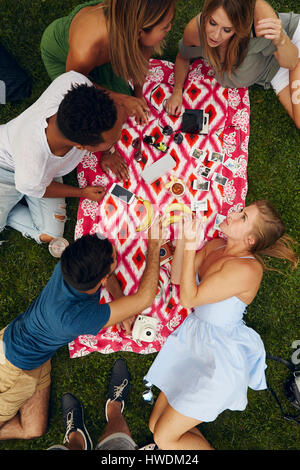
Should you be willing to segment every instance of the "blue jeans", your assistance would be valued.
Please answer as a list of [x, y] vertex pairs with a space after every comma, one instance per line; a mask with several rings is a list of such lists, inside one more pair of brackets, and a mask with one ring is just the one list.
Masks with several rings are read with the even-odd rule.
[[[14, 172], [5, 169], [0, 167], [0, 232], [8, 225], [20, 232], [25, 236], [35, 239], [39, 243], [41, 244], [40, 235], [45, 234], [55, 238], [63, 236], [66, 218], [66, 207], [64, 198], [36, 198], [25, 195], [16, 190], [14, 176]], [[20, 202], [24, 196], [26, 200], [27, 206]], [[55, 180], [62, 183], [62, 178]]]

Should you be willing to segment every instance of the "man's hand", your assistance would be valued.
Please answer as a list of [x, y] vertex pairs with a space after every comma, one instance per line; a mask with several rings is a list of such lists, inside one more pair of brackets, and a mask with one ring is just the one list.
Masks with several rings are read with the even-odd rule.
[[119, 332], [123, 329], [125, 330], [125, 334], [128, 335], [130, 334], [131, 329], [136, 317], [136, 315], [132, 315], [134, 316], [128, 318], [120, 323], [116, 324], [116, 326]]
[[153, 246], [157, 245], [160, 246], [166, 241], [166, 230], [163, 230], [162, 224], [159, 217], [157, 216], [148, 231], [148, 247], [152, 245]]
[[110, 169], [116, 176], [120, 180], [126, 180], [129, 178], [129, 174], [128, 167], [126, 163], [118, 151], [112, 153], [108, 152], [103, 152], [100, 161], [100, 165], [103, 171], [107, 174]]
[[88, 186], [82, 189], [81, 190], [81, 197], [84, 198], [89, 199], [93, 201], [97, 201], [98, 202], [102, 200], [106, 193], [106, 188], [102, 186]]

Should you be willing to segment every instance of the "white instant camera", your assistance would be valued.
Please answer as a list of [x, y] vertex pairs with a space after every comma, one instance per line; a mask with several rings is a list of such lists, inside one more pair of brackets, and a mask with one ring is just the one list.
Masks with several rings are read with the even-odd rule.
[[138, 315], [135, 321], [132, 331], [132, 338], [136, 341], [152, 342], [155, 339], [157, 330], [158, 320], [152, 317], [148, 317], [147, 315]]

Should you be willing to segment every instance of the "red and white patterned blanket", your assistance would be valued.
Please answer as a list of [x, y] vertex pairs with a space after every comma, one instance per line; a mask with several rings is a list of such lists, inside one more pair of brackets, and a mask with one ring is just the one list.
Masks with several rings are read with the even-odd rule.
[[[165, 206], [173, 202], [182, 202], [190, 205], [192, 201], [207, 199], [207, 205], [205, 228], [205, 241], [221, 235], [215, 226], [217, 213], [226, 216], [229, 211], [244, 208], [247, 191], [247, 169], [250, 109], [248, 89], [227, 89], [220, 86], [215, 79], [213, 71], [204, 60], [196, 60], [191, 66], [185, 85], [183, 100], [183, 109], [202, 109], [209, 114], [209, 135], [184, 134], [184, 141], [178, 145], [174, 140], [174, 134], [180, 132], [182, 117], [170, 117], [164, 110], [164, 100], [170, 96], [174, 82], [174, 64], [159, 60], [150, 60], [150, 71], [144, 86], [144, 94], [152, 113], [146, 126], [137, 125], [131, 117], [123, 127], [121, 138], [115, 147], [125, 159], [130, 168], [130, 181], [120, 183], [139, 197], [148, 200], [155, 205], [156, 210], [162, 213]], [[80, 200], [75, 231], [75, 239], [85, 234], [99, 232], [113, 241], [118, 253], [118, 263], [116, 273], [125, 295], [131, 294], [136, 291], [145, 267], [145, 255], [147, 248], [147, 232], [135, 232], [145, 214], [144, 206], [139, 202], [128, 205], [108, 193], [100, 203], [84, 199]], [[69, 344], [70, 357], [74, 358], [86, 355], [95, 351], [106, 354], [118, 351], [128, 351], [144, 354], [154, 353], [160, 350], [167, 337], [179, 326], [190, 312], [179, 304], [179, 287], [174, 285], [170, 288], [169, 278], [171, 265], [168, 263], [160, 269], [160, 280], [164, 288], [164, 295], [156, 298], [151, 309], [147, 313], [159, 320], [157, 337], [152, 343], [137, 342], [114, 327], [101, 330], [97, 336], [87, 335], [80, 336]], [[145, 135], [155, 136], [157, 142], [164, 142], [169, 147], [168, 152], [176, 160], [176, 165], [170, 174], [166, 174], [148, 186], [140, 175], [142, 170], [165, 154], [142, 141]], [[77, 176], [80, 188], [89, 185], [105, 185], [108, 189], [117, 179], [113, 174], [105, 175], [99, 165], [101, 154], [87, 154], [78, 166]], [[170, 181], [170, 176], [176, 176], [186, 183], [186, 192], [176, 199], [164, 185]], [[192, 181], [200, 178], [197, 172], [204, 166], [212, 169], [208, 178], [200, 177], [204, 181], [210, 181], [210, 191], [197, 191], [192, 188]], [[137, 162], [133, 157], [136, 151], [131, 143], [138, 137], [140, 138], [143, 160]], [[209, 161], [209, 155], [212, 151], [224, 154], [224, 163]], [[192, 155], [195, 149], [205, 150], [205, 158], [201, 164]], [[217, 183], [212, 178], [216, 172], [228, 178], [225, 186]], [[106, 289], [102, 289], [100, 303], [108, 302], [112, 300]], [[166, 125], [170, 125], [174, 132], [169, 136], [162, 134], [162, 128]], [[225, 166], [229, 159], [234, 160], [234, 172]], [[174, 224], [170, 228], [170, 239], [174, 238]]]

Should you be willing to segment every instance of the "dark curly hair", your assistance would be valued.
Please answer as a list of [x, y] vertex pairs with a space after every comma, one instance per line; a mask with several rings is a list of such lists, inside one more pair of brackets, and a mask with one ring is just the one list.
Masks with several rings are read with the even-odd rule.
[[60, 131], [66, 138], [81, 145], [87, 145], [94, 146], [103, 143], [102, 132], [112, 129], [116, 122], [117, 118], [117, 111], [113, 101], [106, 92], [95, 87], [84, 84], [79, 85], [73, 85], [71, 89], [67, 92], [59, 106], [57, 114], [57, 124]]
[[111, 266], [114, 260], [113, 255], [113, 245], [107, 238], [102, 239], [95, 235], [88, 234], [81, 237], [67, 247], [63, 252], [61, 259], [61, 269], [64, 280], [73, 287], [78, 290], [83, 292], [92, 289], [110, 272]]

